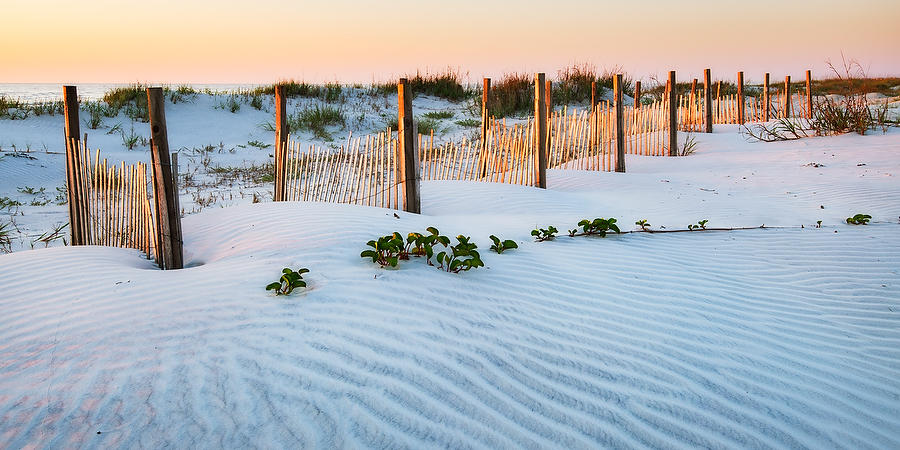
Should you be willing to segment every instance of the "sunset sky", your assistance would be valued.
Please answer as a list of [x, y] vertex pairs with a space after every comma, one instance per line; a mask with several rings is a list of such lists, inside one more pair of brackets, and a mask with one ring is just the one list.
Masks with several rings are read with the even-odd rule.
[[154, 2], [121, 0], [2, 0], [3, 25], [0, 29], [0, 82], [134, 82], [259, 83], [291, 78], [309, 81], [365, 82], [389, 79], [418, 70], [439, 71], [452, 66], [473, 81], [514, 71], [555, 73], [558, 69], [577, 63], [591, 63], [602, 69], [618, 66], [642, 79], [676, 69], [685, 77], [698, 76], [706, 66], [724, 78], [743, 69], [749, 81], [761, 78], [762, 72], [800, 76], [806, 68], [825, 76], [825, 59], [840, 60], [841, 52], [860, 61], [872, 75], [900, 75], [900, 0], [858, 0], [852, 3], [830, 0], [689, 1], [649, 0], [606, 2], [594, 0], [516, 1], [457, 0], [453, 2], [332, 0], [318, 2], [279, 0], [159, 0]]

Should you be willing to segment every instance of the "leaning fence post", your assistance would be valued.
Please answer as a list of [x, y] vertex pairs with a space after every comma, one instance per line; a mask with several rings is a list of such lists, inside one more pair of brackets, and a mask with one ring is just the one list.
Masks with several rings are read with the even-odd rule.
[[547, 127], [547, 115], [548, 113], [545, 95], [546, 86], [544, 73], [535, 73], [535, 99], [534, 112], [535, 116], [534, 143], [534, 150], [535, 186], [541, 188], [546, 188], [546, 174], [548, 158], [547, 151], [547, 141], [546, 137]]
[[791, 109], [791, 89], [790, 85], [791, 79], [790, 75], [785, 77], [785, 84], [784, 88], [785, 96], [784, 103], [785, 101], [784, 110], [784, 118], [789, 118], [791, 115], [790, 107]]
[[623, 74], [615, 74], [614, 81], [614, 95], [615, 109], [616, 131], [616, 163], [615, 172], [625, 172], [625, 148], [624, 125], [624, 115], [623, 92]]
[[709, 68], [704, 69], [704, 90], [705, 130], [706, 133], [712, 133], [713, 123], [712, 99], [711, 94], [711, 72]]
[[769, 84], [770, 74], [765, 72], [764, 77], [764, 122], [768, 122], [770, 119], [770, 89]]
[[811, 80], [811, 70], [806, 70], [806, 80], [807, 114], [807, 118], [812, 121], [813, 110], [812, 103]]
[[183, 245], [180, 216], [180, 212], [176, 210], [177, 206], [176, 191], [169, 151], [164, 106], [165, 98], [161, 87], [147, 88], [148, 104], [151, 132], [151, 155], [153, 163], [154, 185], [154, 199], [156, 207], [157, 221], [159, 228], [157, 232], [161, 256], [161, 269], [183, 269]]
[[676, 75], [675, 71], [670, 71], [668, 79], [669, 85], [668, 113], [669, 137], [669, 156], [677, 156], [677, 115], [676, 92]]
[[745, 111], [745, 103], [743, 89], [744, 85], [743, 78], [743, 72], [739, 71], [737, 75], [737, 86], [738, 108], [738, 125], [744, 125], [745, 119], [744, 115]]
[[73, 86], [64, 86], [65, 139], [66, 159], [67, 196], [69, 214], [70, 236], [71, 245], [82, 245], [86, 244], [82, 227], [82, 208], [80, 190], [81, 185], [78, 181], [79, 175], [76, 165], [80, 131], [79, 114], [79, 104], [77, 96], [77, 88]]
[[420, 184], [419, 161], [416, 143], [416, 136], [412, 108], [412, 93], [409, 88], [407, 78], [400, 78], [398, 85], [398, 136], [402, 159], [399, 165], [401, 172], [400, 179], [404, 186], [403, 207], [404, 211], [419, 214], [421, 210], [419, 182]]
[[286, 151], [289, 131], [287, 123], [286, 102], [282, 85], [278, 84], [274, 87], [275, 105], [276, 110], [275, 115], [276, 140], [274, 154], [275, 160], [274, 164], [275, 168], [275, 186], [273, 196], [273, 201], [284, 201], [286, 196], [285, 182], [286, 168]]

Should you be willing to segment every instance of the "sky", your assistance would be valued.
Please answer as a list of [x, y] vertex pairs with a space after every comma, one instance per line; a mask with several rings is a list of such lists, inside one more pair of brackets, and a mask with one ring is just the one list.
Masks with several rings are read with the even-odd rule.
[[121, 82], [192, 83], [266, 83], [290, 78], [315, 83], [337, 81], [344, 83], [382, 81], [417, 72], [441, 72], [450, 67], [471, 83], [512, 72], [546, 72], [552, 79], [560, 69], [577, 64], [591, 64], [601, 70], [619, 67], [639, 79], [662, 78], [670, 70], [677, 70], [680, 79], [701, 76], [703, 68], [711, 68], [715, 78], [732, 79], [740, 69], [750, 83], [769, 71], [775, 79], [789, 74], [800, 78], [807, 68], [816, 76], [827, 76], [826, 60], [841, 61], [841, 55], [858, 60], [871, 76], [900, 75], [900, 1], [896, 0], [791, 0], [767, 1], [636, 0], [615, 2], [596, 0], [509, 0], [405, 1], [330, 0], [315, 2], [300, 0], [157, 0], [153, 2], [124, 0], [0, 0], [0, 82], [55, 83]]

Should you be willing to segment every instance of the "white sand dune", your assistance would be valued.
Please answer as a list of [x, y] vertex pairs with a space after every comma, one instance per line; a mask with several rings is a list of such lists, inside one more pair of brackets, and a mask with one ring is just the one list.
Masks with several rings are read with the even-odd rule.
[[[682, 159], [630, 158], [628, 175], [552, 170], [549, 190], [481, 183], [425, 182], [422, 216], [357, 206], [301, 203], [260, 204], [208, 211], [184, 218], [186, 270], [161, 272], [135, 251], [97, 247], [44, 249], [0, 255], [0, 447], [296, 447], [463, 448], [732, 447], [900, 448], [900, 200], [898, 132], [883, 136], [827, 138], [772, 145], [749, 145], [723, 133], [705, 137], [707, 151]], [[487, 268], [449, 275], [414, 259], [393, 270], [382, 269], [358, 257], [367, 240], [392, 231], [418, 231], [432, 224], [448, 235], [468, 234], [481, 246]], [[636, 234], [532, 243], [528, 232], [535, 226], [572, 227], [579, 218], [617, 216], [624, 229], [641, 217], [672, 229], [709, 217], [713, 226], [801, 225], [806, 227], [706, 233]], [[307, 290], [277, 298], [262, 289], [285, 267], [310, 267]], [[517, 240], [521, 248], [499, 255], [487, 252], [489, 234]], [[844, 217], [860, 212], [873, 214], [875, 223], [865, 227], [842, 224]], [[804, 166], [820, 159], [825, 168]]]

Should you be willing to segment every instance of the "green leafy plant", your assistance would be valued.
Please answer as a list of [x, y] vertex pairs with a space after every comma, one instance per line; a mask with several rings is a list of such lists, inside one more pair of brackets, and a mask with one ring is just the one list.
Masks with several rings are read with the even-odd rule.
[[477, 245], [469, 241], [469, 237], [458, 235], [456, 238], [458, 242], [456, 245], [449, 246], [448, 251], [439, 252], [436, 257], [440, 269], [453, 273], [457, 273], [479, 267], [483, 267], [484, 265], [477, 250]]
[[440, 235], [439, 230], [434, 227], [428, 227], [426, 230], [428, 234], [424, 234], [416, 232], [409, 233], [406, 241], [406, 245], [400, 259], [408, 259], [408, 255], [419, 256], [425, 256], [428, 264], [432, 266], [431, 259], [434, 254], [434, 246], [438, 245], [449, 246], [451, 240], [446, 236]]
[[553, 226], [549, 226], [547, 229], [539, 228], [532, 230], [531, 235], [534, 236], [537, 242], [541, 242], [555, 239], [556, 235], [559, 231]]
[[302, 287], [306, 287], [306, 283], [302, 278], [302, 274], [310, 272], [307, 268], [302, 268], [297, 271], [295, 271], [289, 268], [283, 268], [280, 280], [269, 284], [266, 286], [266, 290], [274, 290], [276, 295], [289, 295], [295, 288]]
[[364, 258], [371, 258], [373, 262], [378, 264], [383, 267], [389, 266], [396, 267], [401, 257], [405, 252], [404, 240], [398, 232], [395, 232], [391, 235], [382, 236], [376, 240], [371, 240], [366, 244], [373, 249], [368, 249], [361, 252], [360, 256]]
[[470, 128], [477, 127], [481, 125], [481, 121], [476, 119], [468, 118], [464, 119], [455, 121], [455, 124], [460, 126], [462, 127], [466, 127]]
[[620, 229], [616, 224], [617, 220], [613, 218], [606, 219], [602, 218], [596, 218], [592, 220], [588, 219], [581, 220], [578, 224], [582, 231], [579, 233], [577, 229], [569, 230], [569, 236], [583, 235], [582, 236], [598, 235], [601, 237], [606, 237], [607, 233], [611, 231], [616, 233], [620, 233]]
[[641, 228], [641, 231], [648, 231], [651, 224], [646, 220], [648, 219], [641, 219], [635, 222], [635, 224]]
[[705, 220], [701, 220], [696, 224], [690, 224], [687, 226], [688, 230], [694, 231], [703, 229], [704, 231], [706, 228], [706, 224], [708, 223], [708, 219], [703, 219]]
[[490, 248], [492, 250], [499, 254], [500, 254], [507, 250], [514, 249], [518, 248], [518, 245], [512, 240], [502, 240], [494, 235], [491, 235], [490, 238], [493, 243]]
[[846, 218], [846, 222], [849, 224], [860, 225], [867, 225], [869, 221], [870, 221], [872, 217], [866, 214], [855, 214], [854, 216]]

